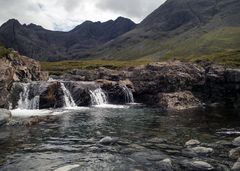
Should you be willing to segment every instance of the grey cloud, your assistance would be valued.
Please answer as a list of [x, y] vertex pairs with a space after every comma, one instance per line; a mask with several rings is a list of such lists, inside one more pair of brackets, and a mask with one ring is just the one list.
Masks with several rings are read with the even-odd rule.
[[34, 23], [40, 25], [48, 29], [63, 30], [68, 30], [79, 24], [85, 20], [101, 21], [105, 21], [110, 19], [114, 19], [119, 16], [127, 17], [137, 22], [141, 21], [141, 20], [164, 2], [166, 0], [0, 0], [0, 25], [5, 22], [9, 19], [13, 18], [17, 19], [22, 23], [27, 23], [25, 24]]
[[80, 6], [83, 2], [83, 0], [58, 0], [57, 3], [58, 4], [63, 4], [63, 5], [65, 9], [66, 10], [70, 12], [71, 11], [75, 10], [78, 6], [80, 3]]
[[152, 11], [160, 6], [165, 0], [118, 0], [120, 1], [112, 0], [100, 0], [96, 5], [97, 7], [102, 9], [103, 10], [109, 10], [109, 11], [121, 13], [127, 16], [135, 18], [141, 19], [152, 12]]

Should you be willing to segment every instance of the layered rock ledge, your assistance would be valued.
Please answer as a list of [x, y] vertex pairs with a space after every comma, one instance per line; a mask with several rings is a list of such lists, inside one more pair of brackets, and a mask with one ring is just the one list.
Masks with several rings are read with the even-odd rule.
[[136, 102], [159, 106], [168, 109], [183, 109], [195, 107], [208, 104], [218, 103], [238, 108], [240, 104], [240, 69], [227, 68], [225, 67], [213, 64], [196, 64], [177, 61], [153, 63], [145, 66], [141, 66], [124, 70], [110, 70], [105, 68], [101, 68], [94, 70], [74, 70], [69, 73], [59, 77], [53, 77], [55, 78], [67, 81], [93, 81], [102, 80], [103, 86], [107, 89], [112, 89], [114, 86], [109, 86], [109, 82], [118, 82], [120, 81], [127, 82], [128, 87], [132, 88]]

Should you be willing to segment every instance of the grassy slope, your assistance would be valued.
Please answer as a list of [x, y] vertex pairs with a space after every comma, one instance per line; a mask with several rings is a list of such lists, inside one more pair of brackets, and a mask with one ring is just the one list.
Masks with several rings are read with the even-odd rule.
[[41, 62], [42, 70], [46, 71], [50, 71], [50, 73], [55, 74], [62, 74], [62, 73], [70, 71], [74, 69], [95, 69], [101, 67], [105, 67], [111, 69], [123, 69], [121, 68], [136, 66], [146, 64], [152, 61], [147, 60], [131, 60], [125, 61], [107, 60], [85, 60], [81, 61], [69, 61], [51, 62]]
[[151, 59], [159, 60], [173, 58], [183, 58], [181, 59], [192, 57], [192, 58], [201, 56], [205, 55], [209, 55], [221, 52], [224, 53], [233, 50], [240, 50], [240, 27], [225, 27], [220, 29], [207, 32], [199, 34], [193, 33], [182, 34], [182, 35], [172, 38], [165, 40], [167, 41], [157, 40], [139, 40], [139, 43], [129, 45], [122, 49], [113, 48], [106, 50], [106, 53], [110, 54], [109, 59], [118, 59], [131, 60], [138, 59], [153, 60]]

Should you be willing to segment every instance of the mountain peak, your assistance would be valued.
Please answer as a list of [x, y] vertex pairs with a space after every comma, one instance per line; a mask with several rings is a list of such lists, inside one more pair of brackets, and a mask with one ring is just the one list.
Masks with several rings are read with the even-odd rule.
[[15, 19], [10, 19], [1, 26], [5, 26], [3, 25], [7, 26], [12, 25], [10, 26], [15, 25], [21, 25], [19, 21]]

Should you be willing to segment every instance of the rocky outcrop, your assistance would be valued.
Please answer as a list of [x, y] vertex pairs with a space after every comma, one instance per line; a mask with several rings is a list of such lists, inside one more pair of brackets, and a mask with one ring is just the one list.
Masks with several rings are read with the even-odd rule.
[[201, 106], [202, 105], [199, 99], [195, 97], [194, 96], [190, 91], [183, 91], [183, 92], [165, 93], [159, 93], [158, 97], [159, 99], [159, 106], [161, 106], [165, 108], [170, 109], [179, 110], [188, 109]]
[[0, 95], [1, 93], [0, 100], [0, 107], [7, 107], [8, 105], [7, 101], [9, 93], [13, 84], [13, 82], [26, 82], [30, 81], [47, 80], [49, 75], [45, 72], [41, 72], [41, 68], [39, 63], [36, 61], [32, 59], [22, 56], [20, 56], [17, 52], [10, 50], [8, 50], [9, 52], [0, 57]]
[[109, 96], [114, 98], [115, 97], [121, 98], [120, 91], [118, 84], [123, 80], [128, 80], [124, 84], [131, 89], [137, 102], [152, 105], [156, 105], [168, 109], [176, 109], [178, 110], [200, 106], [204, 104], [219, 103], [232, 106], [236, 108], [239, 107], [240, 101], [240, 90], [240, 70], [238, 69], [225, 68], [225, 67], [213, 64], [197, 64], [174, 61], [168, 62], [161, 62], [133, 68], [129, 68], [126, 70], [112, 70], [101, 68], [94, 70], [75, 70], [67, 75], [59, 77], [60, 79], [67, 80], [75, 80], [88, 81], [105, 80], [102, 86], [105, 91], [109, 92]]

